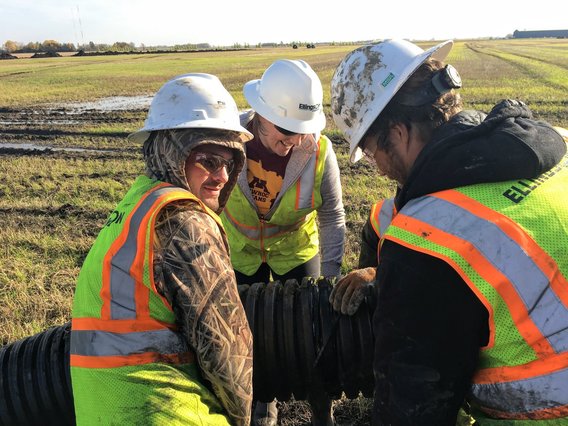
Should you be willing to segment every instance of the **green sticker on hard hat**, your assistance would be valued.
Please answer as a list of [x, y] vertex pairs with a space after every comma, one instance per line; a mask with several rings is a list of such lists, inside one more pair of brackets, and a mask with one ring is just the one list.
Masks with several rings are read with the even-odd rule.
[[384, 88], [385, 87], [393, 80], [394, 76], [394, 74], [393, 73], [389, 73], [389, 74], [381, 84]]

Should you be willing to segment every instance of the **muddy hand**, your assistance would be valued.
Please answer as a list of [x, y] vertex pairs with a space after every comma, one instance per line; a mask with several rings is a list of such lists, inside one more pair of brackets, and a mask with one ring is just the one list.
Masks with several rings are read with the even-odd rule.
[[373, 266], [364, 269], [354, 270], [341, 279], [334, 287], [330, 295], [329, 300], [335, 310], [343, 314], [354, 315], [367, 294], [369, 286], [372, 284], [375, 278], [376, 270]]

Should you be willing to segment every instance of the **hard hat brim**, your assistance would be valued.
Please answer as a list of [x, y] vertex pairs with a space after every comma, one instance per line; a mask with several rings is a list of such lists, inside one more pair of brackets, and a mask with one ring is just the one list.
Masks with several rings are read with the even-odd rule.
[[295, 133], [306, 134], [312, 134], [319, 133], [325, 128], [326, 122], [326, 118], [322, 107], [316, 116], [309, 120], [301, 120], [289, 117], [281, 116], [275, 113], [274, 109], [267, 105], [260, 94], [260, 78], [246, 83], [243, 88], [243, 93], [247, 101], [254, 111], [269, 121], [278, 126]]
[[357, 133], [353, 139], [357, 140], [357, 144], [350, 143], [350, 159], [351, 163], [355, 163], [361, 159], [363, 155], [360, 145], [363, 138], [372, 124], [386, 106], [403, 85], [418, 68], [431, 57], [443, 62], [453, 47], [453, 40], [447, 40], [431, 48], [416, 56], [409, 66], [406, 68], [404, 73], [398, 78], [397, 82], [384, 91], [381, 97], [381, 102], [373, 107], [379, 112], [375, 116], [365, 120], [365, 124], [360, 126]]
[[187, 123], [181, 123], [175, 126], [157, 127], [159, 126], [149, 127], [145, 126], [139, 130], [128, 135], [128, 140], [136, 143], [143, 144], [148, 138], [151, 131], [166, 130], [191, 129], [193, 128], [198, 129], [207, 129], [233, 131], [239, 133], [240, 133], [241, 142], [246, 142], [252, 140], [254, 136], [245, 128], [241, 126], [227, 126], [227, 122], [218, 122], [218, 120], [207, 119], [200, 122], [195, 120]]

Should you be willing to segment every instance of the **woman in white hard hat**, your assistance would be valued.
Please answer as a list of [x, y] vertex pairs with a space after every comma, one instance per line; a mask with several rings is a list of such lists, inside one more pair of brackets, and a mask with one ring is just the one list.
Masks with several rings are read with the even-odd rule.
[[[246, 145], [247, 163], [239, 177], [238, 182], [221, 216], [228, 235], [231, 251], [231, 259], [239, 285], [278, 280], [297, 279], [300, 283], [303, 277], [339, 276], [343, 253], [345, 232], [345, 219], [339, 170], [336, 157], [329, 139], [321, 134], [326, 122], [323, 110], [323, 90], [318, 76], [306, 62], [301, 60], [278, 60], [267, 68], [260, 79], [250, 81], [244, 85], [244, 94], [252, 109], [241, 115], [241, 122], [255, 137]], [[312, 400], [313, 424], [327, 424], [331, 422], [330, 402], [323, 404], [323, 409], [313, 409], [317, 402]], [[268, 413], [262, 424], [276, 424], [276, 407], [273, 403], [268, 406]], [[259, 403], [253, 417], [267, 406]]]
[[[373, 424], [454, 426], [465, 398], [471, 405], [473, 416], [480, 425], [568, 425], [568, 259], [565, 252], [568, 241], [568, 167], [566, 142], [550, 124], [535, 120], [524, 102], [508, 99], [497, 103], [489, 113], [463, 109], [460, 95], [461, 79], [454, 67], [443, 63], [453, 44], [450, 40], [425, 50], [406, 40], [389, 40], [355, 49], [340, 62], [332, 80], [332, 112], [336, 123], [349, 142], [353, 163], [366, 154], [382, 173], [398, 183], [396, 197], [384, 203], [375, 223], [380, 239], [376, 276], [377, 300], [373, 321], [375, 386]], [[335, 299], [335, 307], [350, 306]]]
[[195, 73], [177, 77], [166, 83], [153, 98], [144, 127], [129, 138], [143, 145], [146, 172], [137, 178], [126, 195], [111, 214], [88, 254], [79, 275], [73, 305], [70, 358], [72, 384], [77, 424], [164, 425], [250, 425], [252, 399], [252, 337], [231, 268], [226, 237], [217, 213], [222, 209], [244, 163], [244, 143], [253, 136], [240, 125], [238, 109], [232, 97], [215, 75]]

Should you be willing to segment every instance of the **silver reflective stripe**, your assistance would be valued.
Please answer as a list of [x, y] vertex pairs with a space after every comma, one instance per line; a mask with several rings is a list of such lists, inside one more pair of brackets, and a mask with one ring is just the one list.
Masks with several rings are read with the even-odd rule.
[[531, 319], [556, 352], [560, 353], [568, 350], [568, 310], [558, 298], [549, 285], [549, 281], [544, 273], [525, 252], [522, 248], [507, 236], [499, 227], [492, 223], [474, 215], [466, 210], [445, 200], [429, 196], [425, 196], [409, 202], [404, 208], [404, 213], [443, 231], [468, 241], [473, 245], [500, 271], [506, 276], [522, 299]]
[[131, 213], [131, 219], [126, 240], [113, 257], [111, 261], [110, 280], [110, 290], [111, 296], [110, 307], [112, 319], [136, 319], [135, 284], [133, 277], [129, 274], [138, 249], [138, 233], [141, 232], [140, 227], [142, 221], [152, 206], [160, 196], [173, 191], [180, 191], [180, 188], [166, 187], [154, 191], [145, 198], [135, 211]]
[[295, 223], [288, 225], [277, 225], [269, 224], [265, 223], [263, 227], [263, 238], [270, 238], [276, 236], [277, 234], [281, 234], [291, 232], [299, 229], [300, 225], [304, 222], [306, 217], [304, 217]]
[[568, 405], [568, 367], [560, 371], [535, 378], [519, 380], [519, 381], [490, 384], [474, 384], [472, 387], [472, 394], [481, 402], [482, 406], [508, 413], [528, 413], [540, 410], [557, 408], [563, 405]]
[[179, 335], [168, 329], [139, 332], [121, 333], [115, 333], [96, 330], [72, 330], [73, 335], [71, 342], [70, 352], [72, 355], [95, 356], [124, 356], [152, 352], [166, 354], [182, 353], [188, 350], [186, 345]]
[[[263, 226], [262, 226], [264, 238], [270, 238], [276, 235], [294, 231], [300, 228], [300, 226], [306, 221], [306, 216], [305, 216], [295, 223], [288, 225], [279, 225], [269, 224], [265, 222]], [[254, 228], [250, 227], [242, 226], [233, 218], [230, 212], [226, 208], [225, 212], [225, 216], [236, 229], [243, 235], [252, 240], [259, 240], [261, 236], [261, 229], [260, 225]]]
[[316, 163], [317, 155], [312, 155], [309, 160], [299, 180], [300, 186], [300, 192], [298, 196], [297, 205], [297, 209], [312, 208], [313, 204], [314, 189], [316, 173]]
[[260, 227], [252, 227], [242, 226], [236, 221], [227, 207], [225, 207], [225, 216], [233, 226], [240, 233], [245, 236], [249, 239], [254, 240], [258, 240], [260, 237]]
[[390, 198], [383, 201], [379, 214], [380, 238], [385, 234], [386, 229], [390, 224], [392, 220], [393, 216], [394, 202], [394, 198]]

